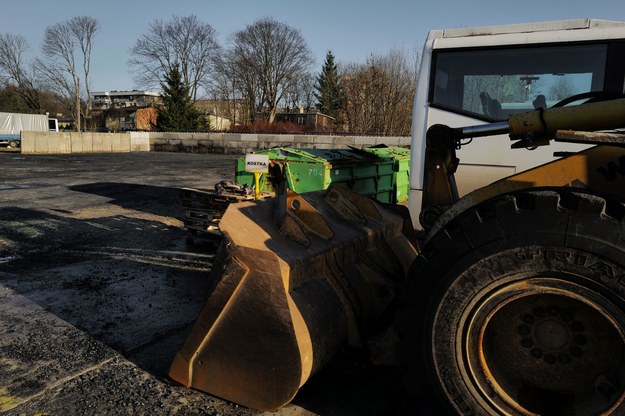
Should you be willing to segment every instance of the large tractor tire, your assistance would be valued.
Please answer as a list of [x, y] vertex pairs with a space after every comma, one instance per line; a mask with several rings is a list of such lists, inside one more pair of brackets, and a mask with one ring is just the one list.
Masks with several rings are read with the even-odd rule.
[[429, 240], [411, 272], [421, 288], [420, 299], [425, 317], [423, 331], [423, 370], [429, 374], [433, 388], [449, 414], [472, 415], [624, 415], [625, 408], [625, 204], [578, 190], [559, 188], [550, 188], [517, 192], [492, 199], [459, 215]]

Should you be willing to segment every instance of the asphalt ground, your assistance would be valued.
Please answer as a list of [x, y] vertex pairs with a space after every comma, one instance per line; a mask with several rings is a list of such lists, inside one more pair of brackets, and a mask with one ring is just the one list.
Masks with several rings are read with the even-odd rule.
[[[0, 151], [0, 413], [11, 415], [252, 415], [258, 412], [180, 386], [166, 378], [169, 363], [184, 341], [208, 293], [208, 275], [216, 248], [211, 245], [187, 245], [178, 192], [180, 187], [209, 188], [222, 179], [233, 180], [235, 156], [161, 153], [30, 155]], [[429, 414], [419, 404], [418, 392], [413, 391], [415, 374], [391, 352], [397, 343], [397, 333], [387, 331], [371, 342], [379, 351], [373, 361], [364, 352], [344, 351], [302, 388], [292, 403], [272, 415], [384, 415]]]

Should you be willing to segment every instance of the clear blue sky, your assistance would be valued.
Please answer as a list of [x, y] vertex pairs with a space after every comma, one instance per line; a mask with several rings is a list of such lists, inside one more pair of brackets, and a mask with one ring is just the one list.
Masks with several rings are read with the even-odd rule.
[[414, 0], [189, 0], [67, 0], [60, 1], [39, 0], [10, 0], [3, 6], [0, 33], [22, 34], [30, 42], [33, 54], [40, 55], [41, 38], [46, 27], [78, 15], [94, 17], [100, 22], [101, 30], [95, 38], [92, 62], [92, 90], [129, 90], [135, 87], [127, 65], [129, 49], [140, 35], [147, 32], [149, 24], [156, 19], [168, 20], [173, 15], [183, 16], [193, 14], [214, 27], [218, 33], [220, 42], [225, 46], [228, 35], [263, 17], [273, 17], [300, 30], [316, 57], [316, 70], [320, 69], [327, 50], [332, 50], [339, 62], [363, 62], [369, 54], [382, 54], [394, 47], [420, 51], [429, 30], [449, 28], [590, 17], [594, 18], [625, 21], [625, 0], [526, 0], [515, 2], [507, 0], [436, 0], [427, 2]]

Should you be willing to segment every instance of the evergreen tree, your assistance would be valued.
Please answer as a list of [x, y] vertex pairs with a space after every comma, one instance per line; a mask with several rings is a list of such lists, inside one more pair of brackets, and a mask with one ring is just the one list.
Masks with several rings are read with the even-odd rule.
[[195, 108], [191, 99], [189, 86], [182, 81], [182, 76], [177, 64], [165, 75], [165, 83], [160, 84], [163, 88], [162, 99], [162, 104], [159, 106], [157, 120], [155, 127], [161, 131], [191, 131], [206, 130], [207, 127], [199, 110]]
[[315, 91], [315, 97], [318, 102], [317, 105], [321, 112], [335, 118], [335, 128], [339, 128], [342, 124], [342, 115], [344, 108], [345, 98], [340, 81], [336, 65], [334, 61], [334, 56], [331, 51], [327, 51], [326, 58], [322, 70], [316, 80]]

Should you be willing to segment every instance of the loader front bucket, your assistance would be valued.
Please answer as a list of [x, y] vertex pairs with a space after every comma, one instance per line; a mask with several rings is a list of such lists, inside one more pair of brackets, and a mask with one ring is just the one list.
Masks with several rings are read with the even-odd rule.
[[273, 410], [291, 401], [301, 386], [334, 355], [341, 344], [361, 345], [363, 335], [378, 316], [388, 308], [417, 253], [415, 248], [402, 232], [403, 220], [400, 216], [379, 206], [369, 199], [337, 186], [331, 186], [328, 190], [300, 195], [289, 193], [285, 196], [264, 201], [230, 204], [220, 223], [226, 249], [223, 273], [215, 282], [203, 309], [182, 349], [178, 352], [170, 368], [170, 377], [182, 384], [254, 409]]

